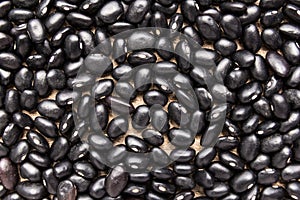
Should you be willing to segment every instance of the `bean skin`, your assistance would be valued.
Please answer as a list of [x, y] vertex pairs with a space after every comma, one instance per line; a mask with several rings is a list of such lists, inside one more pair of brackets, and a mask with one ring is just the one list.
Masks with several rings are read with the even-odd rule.
[[116, 166], [116, 167], [112, 169], [106, 178], [105, 184], [106, 192], [112, 197], [117, 197], [123, 190], [126, 186], [128, 181], [128, 173], [123, 170], [125, 169], [121, 166]]
[[13, 164], [9, 158], [5, 157], [0, 159], [0, 179], [4, 187], [9, 190], [13, 190], [17, 184], [18, 180], [18, 172], [15, 164]]

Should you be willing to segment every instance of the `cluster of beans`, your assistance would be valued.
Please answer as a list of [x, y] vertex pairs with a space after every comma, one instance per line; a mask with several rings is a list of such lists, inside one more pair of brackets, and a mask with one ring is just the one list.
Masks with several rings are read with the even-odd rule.
[[[249, 200], [300, 199], [300, 88], [300, 46], [300, 0], [243, 0], [235, 1], [213, 0], [10, 0], [1, 0], [0, 5], [0, 149], [0, 198], [4, 200], [37, 199], [79, 200], [98, 199], [156, 200], [171, 199], [181, 200], [198, 199]], [[90, 124], [96, 123], [106, 132], [107, 138], [95, 133], [89, 135], [88, 142], [82, 141], [79, 135], [94, 131], [86, 129], [91, 96], [75, 91], [74, 87], [89, 85], [97, 75], [97, 65], [87, 65], [90, 74], [76, 78], [76, 74], [91, 51], [98, 45], [102, 46], [100, 57], [89, 57], [92, 61], [107, 62], [107, 56], [124, 52], [125, 47], [143, 45], [143, 41], [147, 43], [155, 43], [157, 49], [163, 47], [184, 54], [184, 59], [167, 51], [146, 49], [125, 54], [116, 59], [117, 66], [110, 65], [105, 72], [105, 78], [98, 81], [94, 87], [96, 116], [90, 120]], [[119, 39], [109, 44], [106, 37], [139, 27], [160, 27], [182, 32], [203, 46], [206, 51], [194, 49], [194, 44], [186, 40], [179, 41], [174, 48], [169, 37], [159, 37], [159, 32], [152, 33], [139, 32], [127, 40]], [[191, 137], [191, 130], [197, 131], [197, 138], [209, 138], [208, 116], [226, 111], [225, 126], [215, 146], [199, 149], [202, 142]], [[192, 110], [195, 106], [189, 96], [182, 91], [177, 93], [178, 101], [171, 98], [173, 94], [167, 84], [183, 87], [193, 85], [200, 109], [185, 118], [181, 117], [184, 110]], [[174, 69], [181, 73], [167, 82], [157, 79], [166, 85], [143, 84], [154, 70], [161, 74], [168, 73]], [[139, 65], [153, 63], [153, 70], [139, 69], [134, 76], [135, 93], [132, 84], [124, 82], [115, 87], [115, 82]], [[147, 162], [167, 164], [169, 158], [177, 160], [169, 166], [149, 172], [128, 172], [126, 167], [147, 168]], [[125, 137], [125, 144], [118, 144], [113, 150], [108, 140], [113, 141], [130, 131], [130, 125], [141, 133], [141, 137], [130, 135]], [[141, 153], [150, 151], [156, 155], [151, 161], [138, 156], [126, 159], [126, 151]], [[77, 117], [85, 120], [75, 126], [72, 105], [79, 98]], [[122, 100], [130, 94], [131, 101], [142, 95], [144, 102], [137, 106]], [[218, 80], [210, 91], [205, 85], [205, 81], [211, 74]], [[167, 158], [161, 147], [170, 142], [176, 147]], [[97, 149], [107, 152], [107, 162], [117, 167], [106, 166], [97, 153]], [[190, 58], [209, 69], [208, 74], [189, 64]], [[214, 107], [214, 98], [226, 97], [226, 104]], [[111, 118], [111, 103], [117, 104], [119, 115]], [[122, 115], [123, 108], [129, 109], [131, 115], [130, 120]], [[192, 145], [185, 151], [181, 149], [181, 145]], [[114, 87], [118, 97], [111, 95]], [[173, 141], [173, 137], [180, 137], [179, 141]], [[150, 124], [153, 128], [145, 128]], [[155, 104], [155, 109], [149, 110]]]

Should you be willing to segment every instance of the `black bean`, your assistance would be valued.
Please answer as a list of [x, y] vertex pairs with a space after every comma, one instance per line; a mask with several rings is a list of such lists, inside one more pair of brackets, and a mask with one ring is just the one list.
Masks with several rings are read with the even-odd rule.
[[50, 168], [46, 170], [45, 170], [42, 175], [42, 178], [45, 186], [47, 190], [50, 194], [56, 194], [56, 189], [59, 183], [59, 180], [55, 177], [54, 172], [55, 171], [51, 168]]
[[11, 29], [12, 25], [10, 21], [9, 23], [9, 21], [4, 19], [0, 19], [0, 31], [5, 33], [9, 33]]
[[89, 192], [90, 196], [92, 196], [94, 198], [102, 198], [105, 194], [106, 193], [105, 188], [105, 177], [101, 176], [102, 177], [98, 177], [93, 183], [92, 182], [89, 188]]
[[298, 11], [299, 9], [299, 7], [293, 4], [288, 4], [284, 7], [283, 11], [286, 16], [297, 23], [299, 23], [300, 21], [300, 15]]
[[[186, 26], [182, 29], [182, 33], [186, 36], [187, 36], [187, 38], [189, 42], [192, 47], [197, 47], [199, 45], [203, 45], [203, 41], [196, 29], [192, 26]], [[195, 41], [196, 43], [196, 44], [194, 43]]]
[[64, 109], [59, 107], [54, 100], [45, 100], [41, 102], [38, 105], [37, 109], [39, 113], [43, 116], [56, 120], [57, 120], [62, 117], [64, 113]]
[[200, 186], [206, 188], [212, 188], [214, 185], [214, 180], [213, 176], [210, 173], [203, 169], [199, 169], [198, 172], [197, 170], [194, 176], [195, 182]]
[[121, 115], [127, 115], [133, 113], [134, 109], [135, 109], [131, 102], [124, 101], [124, 99], [116, 97], [110, 96], [105, 99], [105, 100], [109, 107], [115, 113], [117, 113]]
[[283, 119], [287, 119], [289, 115], [290, 110], [290, 106], [287, 101], [285, 97], [282, 95], [278, 94], [274, 94], [271, 98], [271, 104], [272, 102], [271, 108], [274, 114], [277, 118]]
[[66, 55], [69, 59], [73, 61], [78, 60], [82, 52], [82, 44], [79, 37], [78, 36], [74, 34], [69, 34], [65, 39], [64, 46], [64, 50]]
[[134, 152], [143, 152], [143, 153], [147, 152], [148, 148], [147, 144], [140, 138], [139, 138], [135, 136], [126, 136], [125, 141], [126, 147], [129, 149]]
[[69, 12], [77, 9], [78, 8], [77, 5], [70, 3], [67, 2], [63, 0], [56, 0], [54, 6], [60, 11], [65, 12]]
[[121, 144], [120, 145], [116, 145], [115, 147], [108, 151], [106, 158], [107, 156], [107, 161], [111, 164], [115, 164], [120, 163], [124, 160], [127, 155], [127, 153], [128, 153], [125, 145]]
[[17, 24], [20, 24], [28, 22], [28, 20], [32, 19], [34, 15], [33, 12], [27, 9], [19, 8], [15, 8], [11, 10], [10, 10], [8, 14], [8, 17], [10, 21], [12, 21]]
[[119, 65], [113, 69], [112, 73], [112, 77], [117, 80], [119, 80], [122, 76], [122, 80], [126, 80], [126, 78], [130, 77], [131, 73], [129, 72], [133, 69], [132, 68], [130, 65], [126, 64], [121, 64]]
[[18, 164], [24, 161], [25, 160], [30, 149], [29, 150], [29, 146], [27, 142], [23, 140], [22, 140], [18, 142], [18, 143], [11, 147], [9, 157], [11, 161]]
[[146, 13], [149, 11], [151, 4], [149, 0], [145, 0], [139, 1], [141, 0], [135, 0], [130, 4], [126, 13], [126, 19], [131, 23], [138, 23], [142, 21]]
[[36, 9], [36, 13], [37, 17], [42, 18], [46, 16], [50, 11], [50, 4], [52, 3], [51, 0], [43, 0], [37, 5]]
[[57, 196], [58, 200], [62, 199], [63, 200], [71, 200], [76, 198], [77, 194], [77, 190], [75, 186], [72, 182], [68, 180], [63, 180], [65, 181], [60, 182], [57, 189]]
[[296, 67], [291, 69], [291, 74], [289, 75], [289, 79], [287, 81], [287, 85], [291, 86], [292, 87], [298, 87], [296, 86], [300, 84], [299, 78], [300, 74], [299, 71], [300, 73], [300, 68]]
[[8, 71], [15, 70], [21, 68], [21, 62], [20, 58], [18, 58], [15, 54], [6, 52], [1, 52], [0, 55], [0, 67], [4, 69], [5, 70], [10, 70]]
[[167, 19], [165, 15], [164, 14], [164, 13], [157, 11], [155, 12], [151, 15], [150, 24], [152, 27], [156, 27], [158, 28], [154, 28], [154, 33], [157, 35], [161, 35], [164, 33], [159, 30], [161, 28], [166, 28], [168, 27], [167, 23]]
[[216, 22], [211, 16], [207, 15], [202, 15], [204, 16], [198, 16], [196, 19], [196, 24], [199, 31], [202, 36], [206, 39], [212, 41], [216, 41], [219, 39], [221, 34], [220, 29], [217, 24]]
[[152, 185], [153, 190], [161, 194], [170, 195], [176, 194], [175, 193], [176, 189], [174, 185], [166, 183], [156, 181], [152, 181], [151, 187]]
[[65, 87], [66, 83], [66, 78], [64, 73], [63, 70], [55, 69], [50, 69], [52, 70], [48, 71], [46, 78], [47, 81], [49, 86], [53, 89], [63, 89]]
[[[144, 173], [138, 172], [140, 173], [135, 172], [133, 173], [129, 173], [129, 177], [130, 181], [136, 182], [139, 183], [143, 183], [149, 181], [151, 178], [150, 174], [148, 173], [150, 172], [142, 172]], [[171, 177], [169, 175], [167, 179]], [[162, 174], [164, 174], [163, 172]]]
[[287, 192], [283, 189], [285, 188], [279, 187], [274, 186], [272, 187], [267, 187], [262, 190], [261, 195], [261, 199], [280, 199], [284, 198], [284, 197], [286, 193]]
[[279, 49], [282, 45], [283, 42], [280, 34], [278, 30], [271, 28], [267, 28], [269, 29], [264, 29], [262, 33], [262, 39], [265, 44], [270, 48], [274, 50], [275, 50]]
[[[34, 81], [34, 88], [38, 95], [42, 97], [47, 96], [47, 95], [49, 92], [49, 85], [47, 81], [47, 75], [46, 71], [42, 70], [35, 72]], [[28, 109], [32, 109], [35, 107], [32, 104], [31, 105], [29, 100], [28, 105], [30, 105]], [[26, 100], [26, 98], [23, 99]], [[26, 102], [28, 101], [23, 101]], [[34, 93], [33, 91], [32, 93]], [[33, 102], [35, 102], [34, 100]], [[24, 105], [26, 105], [25, 103]]]
[[259, 187], [256, 185], [254, 185], [251, 189], [245, 192], [241, 196], [242, 199], [246, 199], [250, 200], [248, 199], [253, 199], [257, 197], [258, 196], [260, 191], [259, 192]]
[[149, 129], [145, 129], [142, 133], [142, 136], [145, 141], [146, 142], [150, 144], [151, 145], [155, 146], [159, 146], [163, 144], [164, 140], [164, 139], [161, 133], [157, 131]]
[[141, 105], [136, 108], [135, 112], [132, 117], [132, 126], [137, 130], [146, 128], [150, 121], [150, 111], [148, 107], [143, 105]]
[[295, 128], [300, 121], [300, 117], [299, 112], [294, 111], [292, 112], [291, 112], [287, 120], [283, 121], [281, 124], [279, 131], [282, 132], [287, 132], [292, 129]]
[[278, 181], [280, 175], [278, 171], [274, 169], [271, 168], [267, 168], [267, 169], [262, 170], [258, 172], [257, 177], [257, 183], [264, 185], [270, 185]]
[[204, 88], [195, 88], [195, 93], [197, 97], [199, 104], [200, 109], [207, 110], [212, 106], [213, 99], [210, 93]]
[[33, 182], [36, 182], [41, 180], [41, 173], [40, 169], [39, 169], [29, 162], [23, 162], [25, 163], [21, 164], [20, 169], [20, 175], [24, 178], [29, 180]]
[[192, 144], [194, 142], [194, 138], [193, 136], [194, 134], [190, 132], [190, 131], [186, 129], [181, 129], [173, 128], [169, 131], [168, 135], [169, 141], [174, 145], [180, 147], [188, 146]]
[[92, 24], [93, 22], [92, 18], [83, 14], [76, 12], [72, 12], [68, 14], [66, 18], [69, 24], [70, 24], [74, 27], [81, 28], [81, 29], [85, 29], [89, 28]]
[[165, 198], [159, 195], [158, 194], [151, 191], [149, 192], [145, 195], [146, 200], [147, 199], [148, 200], [165, 200], [168, 198]]
[[113, 24], [108, 26], [108, 28], [107, 26], [109, 32], [113, 34], [117, 34], [122, 32], [127, 31], [134, 28], [135, 26], [133, 24], [125, 22], [117, 22]]
[[263, 97], [261, 98], [253, 104], [253, 107], [256, 112], [266, 118], [270, 118], [272, 115], [271, 106], [270, 102], [265, 98]]
[[31, 151], [28, 155], [28, 159], [35, 165], [38, 167], [46, 168], [47, 167], [50, 165], [50, 160], [48, 156], [46, 154], [46, 156], [36, 151]]
[[28, 33], [31, 38], [31, 40], [35, 43], [39, 43], [43, 42], [46, 37], [45, 28], [41, 21], [38, 19], [31, 19], [28, 23], [28, 28], [27, 26]]
[[69, 179], [76, 187], [78, 192], [82, 192], [80, 193], [87, 191], [88, 188], [90, 184], [90, 181], [86, 179], [85, 179], [82, 177], [75, 174], [74, 174], [70, 176]]
[[300, 37], [300, 27], [296, 25], [287, 23], [283, 23], [279, 28], [279, 31], [284, 35], [292, 39], [299, 39]]
[[223, 163], [218, 162], [214, 162], [209, 166], [208, 171], [212, 173], [213, 177], [221, 181], [226, 181], [230, 179], [233, 175], [233, 172], [222, 164]]
[[64, 157], [67, 153], [69, 149], [69, 145], [67, 139], [63, 137], [58, 137], [53, 143], [50, 150], [50, 155], [49, 155], [52, 160], [56, 161]]
[[126, 133], [128, 129], [128, 121], [124, 118], [120, 116], [111, 120], [111, 121], [108, 126], [107, 132], [108, 136], [112, 138], [116, 138]]
[[20, 137], [22, 133], [22, 129], [17, 126], [17, 125], [13, 123], [9, 123], [5, 128], [3, 132], [2, 139], [5, 145], [10, 146], [16, 143], [19, 138]]
[[[105, 135], [95, 134], [90, 134], [88, 140], [91, 147], [92, 148], [93, 148], [98, 151], [107, 151], [111, 149], [112, 147], [112, 143]], [[86, 151], [85, 153], [87, 153]]]
[[251, 102], [255, 100], [261, 95], [262, 91], [262, 86], [257, 82], [248, 82], [250, 83], [246, 83], [243, 87], [242, 86], [237, 94], [237, 96], [242, 103], [247, 103]]
[[222, 163], [230, 168], [234, 169], [235, 170], [242, 170], [244, 167], [244, 163], [238, 156], [233, 153], [229, 152], [220, 152], [219, 154], [219, 158]]
[[261, 142], [261, 151], [265, 153], [270, 153], [278, 151], [283, 147], [283, 143], [282, 136], [279, 134], [274, 134], [272, 135], [262, 139]]
[[174, 175], [173, 171], [171, 169], [165, 168], [155, 168], [152, 172], [151, 170], [151, 174], [157, 179], [162, 180], [167, 180], [173, 177]]
[[244, 25], [245, 25], [256, 22], [259, 18], [261, 14], [261, 12], [260, 8], [256, 5], [252, 4], [253, 5], [248, 5], [245, 14], [241, 15], [239, 18], [243, 26]]
[[281, 173], [281, 176], [284, 181], [290, 181], [294, 179], [298, 179], [300, 175], [299, 164], [290, 164], [284, 168]]
[[217, 142], [216, 144], [216, 148], [219, 148], [217, 149], [228, 151], [226, 150], [231, 150], [237, 147], [239, 143], [239, 141], [237, 137], [231, 136], [222, 136], [220, 137], [219, 137]]
[[211, 189], [206, 189], [205, 192], [206, 195], [211, 198], [219, 198], [228, 194], [230, 190], [230, 188], [224, 183], [220, 182], [216, 182]]
[[300, 137], [300, 129], [298, 128], [296, 128], [294, 129], [290, 131], [289, 131], [283, 135], [283, 140], [285, 144], [291, 144]]
[[255, 61], [255, 56], [250, 52], [246, 50], [241, 50], [237, 51], [237, 52], [233, 54], [233, 59], [237, 64], [238, 66], [243, 68], [247, 68], [253, 65]]
[[114, 87], [114, 82], [110, 79], [102, 79], [97, 82], [92, 89], [92, 94], [95, 99], [98, 100], [105, 98], [110, 95], [113, 91]]
[[279, 25], [283, 19], [283, 16], [282, 12], [275, 10], [269, 10], [264, 13], [263, 14], [260, 21], [261, 21], [262, 25], [266, 27], [273, 27]]
[[57, 136], [58, 132], [57, 126], [51, 121], [43, 117], [36, 117], [34, 121], [34, 124], [37, 129], [44, 135], [47, 137], [48, 137], [52, 138]]
[[12, 6], [12, 2], [10, 1], [2, 1], [0, 4], [0, 14], [1, 12], [0, 16], [1, 18], [8, 14], [8, 13]]
[[233, 193], [229, 193], [229, 194], [223, 197], [222, 200], [235, 200], [239, 199], [239, 196]]
[[178, 8], [178, 4], [179, 3], [175, 2], [168, 6], [164, 6], [156, 2], [155, 2], [152, 7], [152, 10], [156, 11], [160, 11], [169, 16], [170, 16], [174, 14], [175, 14]]
[[248, 70], [244, 70], [243, 68], [237, 68], [229, 72], [225, 78], [225, 85], [230, 89], [235, 89], [239, 88], [244, 85], [245, 85], [247, 81], [249, 78], [249, 74]]
[[16, 190], [18, 194], [25, 198], [30, 199], [35, 199], [33, 200], [41, 199], [47, 196], [47, 192], [44, 186], [40, 183], [34, 183], [27, 181], [23, 181], [25, 182], [21, 182], [16, 186]]
[[19, 194], [15, 193], [11, 193], [7, 195], [4, 197], [4, 200], [23, 200], [23, 199]]
[[189, 23], [194, 23], [198, 14], [200, 14], [199, 6], [196, 1], [186, 1], [182, 2], [180, 6], [181, 6], [181, 10], [183, 15]]
[[8, 85], [12, 80], [12, 72], [7, 71], [2, 69], [0, 69], [0, 82], [4, 87], [4, 85]]
[[125, 81], [124, 82], [122, 81], [118, 81], [116, 85], [115, 86], [115, 90], [116, 94], [117, 94], [122, 98], [124, 98], [124, 100], [131, 100], [135, 99], [137, 94], [136, 93], [135, 88], [129, 83]]
[[145, 103], [149, 106], [151, 106], [155, 104], [158, 104], [162, 106], [166, 105], [168, 98], [167, 100], [167, 96], [164, 95], [164, 94], [157, 90], [152, 90], [148, 91], [144, 94], [143, 99]]
[[[171, 121], [172, 120], [178, 125], [184, 126], [188, 124], [189, 122], [190, 116], [186, 108], [181, 105], [180, 103], [176, 102], [170, 102], [168, 106], [168, 113], [170, 117]], [[196, 131], [198, 130], [198, 126], [197, 125], [201, 123], [202, 121], [201, 122], [201, 117], [204, 118], [203, 114], [202, 112], [202, 116], [201, 116], [200, 115], [200, 120], [196, 121], [195, 122], [200, 122], [198, 124], [196, 123], [196, 124], [197, 127], [194, 129], [191, 128], [191, 130]], [[194, 123], [191, 123], [191, 125], [195, 125]]]
[[257, 138], [255, 134], [251, 134], [253, 135], [246, 136], [241, 139], [241, 143], [240, 143], [238, 152], [241, 157], [242, 158], [247, 161], [249, 162], [253, 160], [258, 156], [260, 148], [260, 142], [258, 138]]
[[220, 4], [220, 8], [223, 13], [228, 13], [237, 15], [241, 15], [245, 13], [247, 8], [247, 7], [244, 3], [240, 2], [224, 2]]
[[276, 0], [261, 0], [259, 6], [264, 9], [268, 10], [273, 9], [277, 9], [281, 7], [285, 2], [284, 0], [274, 1]]
[[259, 32], [257, 28], [254, 24], [249, 24], [251, 25], [247, 25], [243, 30], [243, 43], [246, 49], [250, 50], [252, 52], [256, 52], [261, 48], [262, 44], [261, 38]]
[[2, 184], [7, 190], [11, 190], [15, 189], [15, 185], [16, 186], [19, 179], [18, 171], [17, 170], [17, 166], [13, 163], [12, 163], [10, 159], [6, 157], [0, 159], [0, 179]]
[[11, 45], [13, 42], [12, 38], [8, 35], [4, 33], [0, 32], [0, 43], [1, 45], [0, 50], [3, 50], [11, 48]]
[[195, 187], [196, 184], [194, 180], [192, 180], [194, 179], [189, 177], [183, 176], [177, 176], [175, 179], [175, 185], [183, 190], [190, 190]]
[[117, 63], [124, 63], [124, 62], [126, 59], [127, 54], [126, 49], [126, 41], [124, 39], [120, 38], [119, 38], [115, 40], [114, 39], [113, 48], [113, 54], [112, 54], [115, 59]]
[[209, 148], [203, 148], [200, 152], [199, 150], [199, 154], [198, 152], [195, 159], [195, 165], [199, 168], [207, 167], [215, 157], [216, 155], [216, 149], [212, 147], [207, 147]]
[[79, 161], [75, 163], [74, 162], [73, 167], [74, 171], [79, 175], [85, 178], [90, 179], [94, 178], [96, 175], [96, 171], [93, 166], [89, 163], [85, 161]]
[[240, 37], [242, 33], [242, 26], [240, 21], [239, 18], [236, 17], [232, 15], [228, 14], [223, 16], [220, 23], [223, 29], [225, 35], [231, 39], [235, 39]]
[[252, 171], [248, 170], [244, 170], [244, 171], [235, 175], [234, 176], [231, 180], [230, 183], [230, 185], [235, 192], [239, 193], [244, 192], [247, 190], [248, 190], [253, 187], [256, 181], [255, 175]]
[[88, 15], [92, 15], [96, 13], [103, 4], [104, 2], [101, 0], [95, 0], [97, 1], [90, 0], [86, 0], [82, 2], [79, 9], [80, 11], [87, 14]]
[[28, 129], [33, 127], [33, 122], [32, 118], [28, 115], [24, 113], [18, 112], [14, 114], [12, 118], [14, 123], [18, 125], [19, 127], [23, 128]]
[[106, 192], [112, 197], [116, 197], [123, 191], [127, 184], [129, 178], [128, 174], [122, 166], [118, 165], [112, 169], [106, 178], [105, 183]]
[[300, 191], [299, 193], [300, 186], [299, 182], [291, 182], [287, 184], [286, 189], [286, 190], [290, 196], [291, 197], [294, 199], [296, 199], [300, 198]]
[[67, 160], [63, 160], [63, 161], [56, 163], [53, 168], [54, 175], [59, 179], [65, 178], [66, 177], [72, 174], [72, 171], [73, 167], [71, 162]]
[[60, 29], [63, 24], [65, 19], [65, 15], [62, 13], [56, 12], [58, 13], [53, 13], [50, 15], [49, 15], [45, 21], [45, 26], [48, 32], [48, 33], [52, 34], [56, 32]]
[[55, 33], [51, 39], [51, 45], [56, 46], [54, 47], [59, 46], [62, 44], [63, 44], [63, 43], [65, 39], [69, 34], [73, 34], [74, 33], [74, 29], [72, 27], [68, 26], [64, 27], [59, 30]]
[[214, 47], [221, 55], [226, 56], [232, 55], [235, 51], [236, 51], [237, 47], [236, 43], [230, 40], [225, 38], [222, 38], [218, 40], [214, 43]]
[[167, 153], [162, 149], [158, 147], [153, 147], [150, 152], [151, 154], [151, 161], [155, 163], [156, 165], [161, 166], [167, 166], [169, 163], [169, 158]]
[[255, 57], [255, 61], [253, 67], [250, 68], [250, 72], [251, 72], [253, 78], [259, 81], [266, 81], [268, 77], [268, 73], [269, 74], [267, 70], [267, 65], [266, 67], [265, 61], [263, 57], [259, 55], [256, 55]]
[[171, 35], [172, 37], [178, 34], [176, 33], [181, 30], [183, 25], [183, 18], [182, 14], [174, 14], [170, 19], [170, 21], [168, 25], [168, 26], [171, 30]]
[[9, 149], [2, 143], [0, 143], [0, 156], [1, 158], [7, 156], [9, 152]]

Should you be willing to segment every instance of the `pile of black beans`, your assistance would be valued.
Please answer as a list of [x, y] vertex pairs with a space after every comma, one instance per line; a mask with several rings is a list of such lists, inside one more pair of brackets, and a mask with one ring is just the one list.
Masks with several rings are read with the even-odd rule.
[[[113, 200], [138, 200], [142, 199], [161, 200], [167, 199], [182, 200], [198, 199], [251, 200], [258, 199], [265, 200], [300, 199], [300, 46], [300, 0], [292, 0], [128, 0], [0, 0], [0, 160], [0, 199], [7, 200], [35, 199], [82, 200], [96, 199]], [[160, 37], [159, 32], [151, 34], [140, 32], [147, 41], [155, 41], [157, 49], [166, 47], [184, 54], [184, 58], [167, 51], [149, 49], [127, 53], [117, 58], [105, 72], [105, 77], [95, 84], [96, 116], [90, 123], [96, 123], [104, 130], [106, 137], [101, 137], [96, 133], [91, 134], [87, 143], [79, 138], [80, 134], [93, 131], [86, 129], [87, 123], [74, 124], [72, 105], [79, 98], [77, 117], [86, 119], [90, 117], [86, 109], [90, 104], [91, 96], [75, 91], [74, 87], [88, 85], [97, 75], [97, 66], [90, 66], [91, 75], [76, 78], [77, 72], [90, 52], [100, 43], [104, 48], [100, 49], [104, 61], [110, 55], [124, 51], [130, 41], [119, 39], [110, 43], [105, 39], [124, 31], [143, 27], [160, 27], [178, 31], [192, 38], [208, 52], [204, 56], [194, 49], [194, 44], [182, 39], [174, 46], [169, 37]], [[181, 73], [165, 84], [182, 85], [189, 84], [193, 86], [200, 108], [183, 121], [181, 115], [183, 110], [193, 109], [188, 95], [182, 94], [180, 103], [169, 88], [158, 84], [143, 84], [145, 78], [151, 79], [151, 70], [139, 70], [133, 82], [137, 89], [129, 96], [133, 103], [138, 95], [144, 100], [137, 106], [121, 100], [132, 91], [133, 85], [124, 83], [115, 88], [115, 82], [139, 65], [151, 63], [159, 73], [167, 73], [174, 69]], [[176, 135], [183, 140], [171, 143], [176, 147], [166, 159], [173, 158], [174, 162], [165, 167], [147, 172], [128, 172], [127, 167], [145, 168], [146, 161], [139, 157], [127, 159], [125, 152], [154, 152], [156, 156], [151, 162], [165, 163], [163, 146], [171, 142]], [[201, 147], [203, 140], [199, 139], [208, 132], [208, 116], [212, 113], [217, 114], [225, 110], [226, 114], [223, 130], [214, 146]], [[188, 60], [192, 57], [201, 61], [210, 58], [216, 65], [208, 70], [219, 81], [210, 91], [205, 84], [206, 73], [189, 64]], [[110, 102], [130, 109], [130, 117], [125, 117], [121, 114], [112, 118]], [[96, 152], [89, 149], [91, 145], [107, 152], [111, 167], [104, 163]], [[112, 149], [108, 140], [113, 142], [123, 135], [125, 142]], [[214, 107], [214, 99], [221, 95], [227, 102], [222, 106]], [[129, 130], [131, 126], [140, 132], [141, 136], [132, 135]], [[150, 107], [155, 104], [160, 105], [150, 118]], [[189, 130], [195, 128], [198, 140], [192, 138]], [[186, 151], [181, 149], [182, 142], [191, 145]], [[131, 38], [131, 45], [135, 45], [135, 38]], [[119, 97], [111, 95], [114, 89]]]

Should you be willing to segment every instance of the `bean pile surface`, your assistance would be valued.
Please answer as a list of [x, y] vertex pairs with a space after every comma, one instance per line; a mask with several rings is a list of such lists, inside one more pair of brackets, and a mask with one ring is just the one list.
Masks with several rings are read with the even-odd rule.
[[212, 199], [233, 200], [267, 200], [300, 199], [300, 0], [85, 0], [1, 0], [0, 5], [0, 200], [90, 200], [94, 199], [113, 200], [208, 200]]

